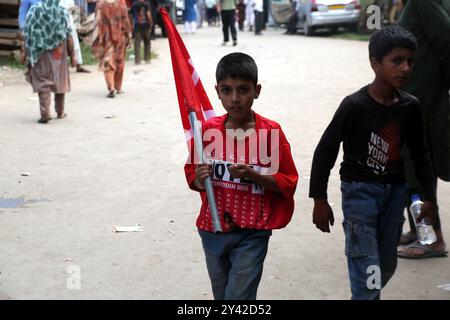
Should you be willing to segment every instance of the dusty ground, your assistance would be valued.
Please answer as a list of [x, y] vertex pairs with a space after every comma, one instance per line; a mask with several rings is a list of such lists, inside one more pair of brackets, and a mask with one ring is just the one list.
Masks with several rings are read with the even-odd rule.
[[[151, 47], [160, 56], [149, 65], [135, 66], [131, 62], [127, 65], [124, 86], [125, 94], [114, 99], [105, 99], [106, 90], [102, 74], [92, 65], [92, 74], [71, 74], [72, 91], [67, 97], [68, 118], [43, 125], [37, 124], [39, 102], [20, 73], [0, 68], [0, 199], [22, 199], [25, 204], [16, 208], [0, 208], [0, 299], [212, 299], [201, 243], [194, 224], [199, 207], [199, 197], [186, 187], [182, 164], [186, 155], [167, 42], [158, 38]], [[284, 36], [281, 30], [268, 30], [261, 38], [248, 33], [239, 33], [239, 46], [220, 47], [221, 33], [218, 28], [207, 28], [190, 37], [183, 36], [199, 74], [218, 113], [224, 112], [213, 90], [215, 65], [225, 53], [239, 50], [253, 55], [259, 66], [263, 90], [253, 109], [280, 122], [290, 142], [300, 177], [293, 220], [287, 228], [274, 232], [259, 292], [259, 299], [348, 299], [350, 295], [344, 253], [338, 170], [334, 170], [330, 180], [330, 201], [334, 203], [336, 222], [331, 234], [320, 233], [311, 222], [312, 201], [307, 197], [312, 154], [319, 138], [343, 97], [369, 82], [372, 76], [367, 59], [367, 43], [314, 37]], [[399, 260], [398, 272], [382, 294], [385, 299], [450, 299], [450, 292], [436, 287], [450, 282], [450, 259], [440, 258], [421, 261]], [[441, 183], [439, 191], [444, 232], [450, 242], [450, 184]], [[143, 233], [112, 233], [112, 225], [132, 225], [138, 223], [143, 226]], [[68, 289], [67, 285], [73, 265], [81, 270], [81, 289]]]

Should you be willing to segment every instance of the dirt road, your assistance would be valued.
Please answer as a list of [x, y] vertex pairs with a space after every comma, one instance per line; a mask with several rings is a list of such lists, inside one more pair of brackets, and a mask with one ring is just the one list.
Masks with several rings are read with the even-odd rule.
[[[163, 38], [152, 43], [152, 49], [160, 56], [148, 65], [134, 66], [131, 60], [127, 65], [123, 95], [107, 100], [103, 76], [92, 65], [90, 74], [71, 73], [72, 91], [67, 97], [67, 120], [52, 120], [48, 125], [38, 124], [38, 101], [21, 75], [1, 73], [0, 100], [0, 199], [17, 199], [16, 208], [0, 208], [0, 299], [211, 299], [212, 295], [200, 241], [195, 226], [200, 197], [186, 187], [183, 169], [186, 153], [176, 97], [168, 45]], [[254, 107], [255, 111], [280, 122], [291, 144], [294, 158], [300, 175], [294, 217], [288, 227], [273, 233], [259, 293], [259, 299], [348, 299], [350, 295], [344, 251], [338, 169], [332, 171], [329, 194], [337, 220], [331, 234], [322, 234], [311, 224], [312, 201], [307, 198], [312, 154], [321, 135], [343, 97], [355, 91], [373, 79], [367, 56], [367, 43], [324, 38], [282, 35], [282, 30], [268, 30], [261, 38], [249, 33], [240, 33], [238, 47], [222, 47], [220, 28], [198, 30], [197, 35], [183, 36], [209, 96], [219, 114], [224, 112], [214, 92], [214, 76], [216, 63], [226, 52], [241, 51], [251, 54], [259, 66], [262, 92]], [[450, 299], [450, 292], [436, 287], [450, 282], [450, 259], [440, 258], [420, 261], [399, 260], [397, 273], [383, 292], [384, 299]], [[450, 242], [450, 183], [440, 183], [439, 194], [444, 232]], [[112, 233], [112, 225], [130, 225], [141, 224], [144, 231], [135, 233]], [[74, 278], [80, 270], [81, 289], [74, 288]]]

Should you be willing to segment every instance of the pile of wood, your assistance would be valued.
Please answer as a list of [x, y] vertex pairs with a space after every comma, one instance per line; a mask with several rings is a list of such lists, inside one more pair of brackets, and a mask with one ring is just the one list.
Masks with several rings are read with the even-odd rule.
[[19, 27], [18, 18], [18, 13], [20, 2], [20, 0], [0, 0], [0, 56], [7, 56], [11, 57], [18, 54], [19, 49], [21, 44]]

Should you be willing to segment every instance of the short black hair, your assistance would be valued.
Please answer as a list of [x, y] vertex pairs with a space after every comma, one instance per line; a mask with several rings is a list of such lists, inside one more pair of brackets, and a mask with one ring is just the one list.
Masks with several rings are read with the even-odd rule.
[[222, 58], [219, 62], [216, 69], [216, 79], [217, 83], [229, 77], [232, 78], [241, 78], [249, 80], [253, 82], [256, 87], [258, 80], [258, 69], [256, 64], [253, 58], [245, 53], [240, 52], [236, 52], [227, 55]]
[[417, 47], [417, 40], [415, 36], [410, 32], [404, 28], [397, 25], [385, 27], [373, 33], [370, 39], [369, 46], [369, 58], [374, 58], [380, 62], [382, 61], [383, 57], [387, 55], [391, 51], [395, 48], [405, 48], [414, 51]]

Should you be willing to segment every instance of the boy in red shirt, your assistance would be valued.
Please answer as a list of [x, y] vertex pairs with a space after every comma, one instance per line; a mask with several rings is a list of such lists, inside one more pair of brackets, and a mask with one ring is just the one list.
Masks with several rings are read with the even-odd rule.
[[[210, 119], [203, 124], [202, 130], [203, 134], [204, 154], [208, 164], [187, 163], [185, 167], [186, 177], [190, 188], [201, 193], [202, 205], [197, 221], [197, 225], [204, 249], [208, 271], [215, 300], [230, 299], [234, 300], [255, 299], [272, 230], [282, 228], [288, 224], [292, 216], [294, 208], [294, 194], [298, 179], [298, 175], [292, 157], [289, 144], [278, 123], [263, 117], [251, 110], [253, 102], [261, 92], [256, 64], [250, 56], [242, 53], [232, 53], [222, 58], [217, 67], [216, 74], [216, 92], [228, 114]], [[205, 192], [204, 182], [207, 177], [211, 177], [223, 233], [214, 233], [210, 210]]]

